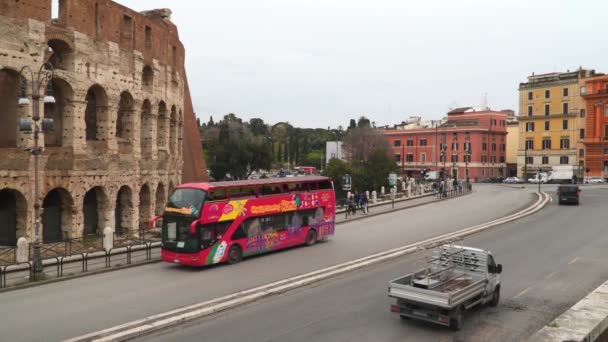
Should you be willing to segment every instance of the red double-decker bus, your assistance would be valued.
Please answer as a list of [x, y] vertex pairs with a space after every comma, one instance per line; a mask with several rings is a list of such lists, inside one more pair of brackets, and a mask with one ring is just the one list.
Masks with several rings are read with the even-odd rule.
[[335, 197], [331, 178], [309, 176], [307, 177], [277, 178], [237, 181], [183, 184], [177, 187], [169, 199], [162, 217], [162, 239], [161, 256], [164, 261], [186, 265], [197, 266], [209, 265], [223, 262], [237, 263], [244, 257], [304, 244], [309, 245], [315, 244], [318, 240], [325, 240], [333, 236], [335, 229]]

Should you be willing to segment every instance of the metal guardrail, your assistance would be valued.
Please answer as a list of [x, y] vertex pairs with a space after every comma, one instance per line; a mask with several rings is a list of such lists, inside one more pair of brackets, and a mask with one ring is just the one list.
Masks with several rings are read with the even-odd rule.
[[[90, 265], [100, 269], [111, 268], [114, 262], [123, 262], [127, 265], [132, 264], [134, 252], [144, 251], [144, 261], [152, 260], [152, 251], [160, 240], [160, 229], [141, 229], [135, 233], [119, 235], [113, 234], [114, 243], [113, 248], [107, 251], [103, 247], [103, 237], [96, 235], [44, 244], [40, 247], [45, 266], [44, 275], [53, 278], [63, 277], [66, 273], [70, 274], [77, 268], [79, 272], [84, 273], [89, 272]], [[20, 283], [36, 281], [33, 271], [33, 266], [32, 262], [16, 263], [17, 247], [1, 247], [0, 252], [0, 288], [8, 287], [9, 281], [20, 280]], [[29, 259], [31, 259], [32, 248], [30, 243], [29, 250]], [[9, 278], [10, 274], [14, 277]]]

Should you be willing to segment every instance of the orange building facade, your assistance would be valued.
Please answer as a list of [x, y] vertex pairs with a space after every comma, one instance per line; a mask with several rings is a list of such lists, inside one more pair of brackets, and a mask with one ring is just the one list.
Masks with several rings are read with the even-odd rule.
[[387, 129], [383, 133], [388, 141], [394, 155], [396, 163], [401, 169], [403, 175], [419, 178], [422, 174], [421, 170], [437, 171], [453, 178], [464, 179], [468, 178], [472, 181], [497, 177], [506, 177], [507, 114], [503, 112], [492, 111], [486, 108], [475, 109], [468, 107], [455, 109], [449, 112], [447, 120], [440, 124], [408, 129]]
[[586, 81], [585, 87], [581, 91], [582, 95], [586, 102], [586, 129], [584, 141], [585, 147], [585, 167], [586, 175], [592, 177], [601, 177], [608, 178], [608, 80], [608, 76], [599, 76]]

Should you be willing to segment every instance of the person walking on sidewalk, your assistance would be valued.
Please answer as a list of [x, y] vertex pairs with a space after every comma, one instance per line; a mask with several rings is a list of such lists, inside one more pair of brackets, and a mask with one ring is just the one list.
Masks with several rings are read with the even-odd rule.
[[362, 207], [363, 214], [367, 215], [369, 213], [368, 206], [368, 200], [367, 196], [365, 192], [364, 191], [361, 195], [361, 199]]

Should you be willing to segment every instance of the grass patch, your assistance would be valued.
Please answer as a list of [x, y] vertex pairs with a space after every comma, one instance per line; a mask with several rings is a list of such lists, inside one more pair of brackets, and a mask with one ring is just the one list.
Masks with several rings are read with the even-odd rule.
[[547, 327], [554, 328], [558, 328], [559, 326], [557, 322], [555, 321], [553, 321], [549, 323], [548, 322]]

